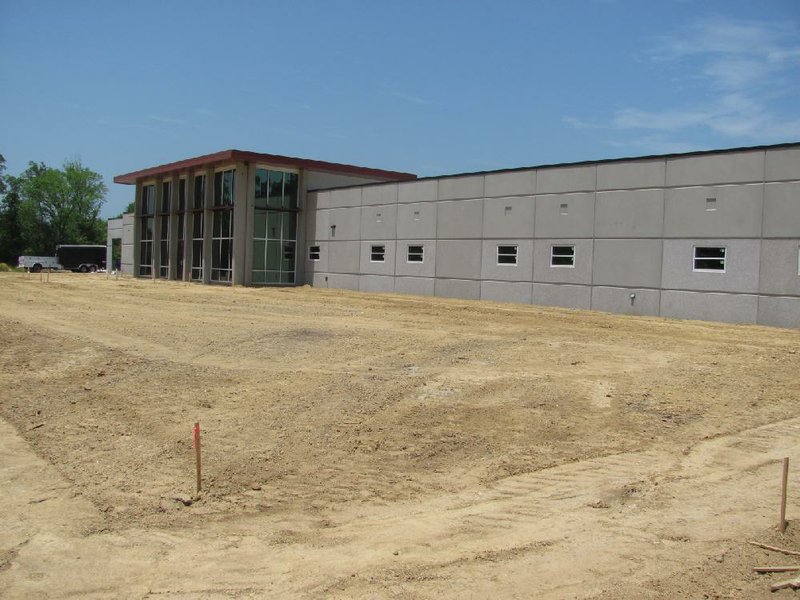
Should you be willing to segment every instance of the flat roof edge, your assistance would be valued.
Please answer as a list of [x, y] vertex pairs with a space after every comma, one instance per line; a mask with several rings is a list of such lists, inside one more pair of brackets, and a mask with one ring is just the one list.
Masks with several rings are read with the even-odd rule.
[[211, 167], [221, 164], [238, 161], [271, 163], [280, 166], [294, 167], [323, 172], [356, 176], [380, 178], [389, 181], [396, 181], [417, 179], [417, 175], [412, 173], [400, 172], [318, 160], [231, 149], [164, 164], [120, 175], [114, 177], [113, 182], [119, 184], [135, 184], [137, 180], [160, 175], [172, 174], [181, 171], [199, 167]]
[[[438, 179], [496, 174], [516, 172], [538, 169], [561, 168], [586, 166], [626, 162], [661, 160], [690, 157], [751, 151], [760, 151], [793, 148], [800, 148], [800, 142], [788, 142], [778, 144], [740, 147], [721, 149], [704, 150], [681, 153], [635, 156], [572, 162], [543, 164], [536, 165], [489, 170], [465, 172], [421, 177], [417, 177], [414, 181], [428, 181]], [[348, 187], [366, 187], [398, 182], [373, 182], [359, 185], [345, 186]], [[319, 188], [312, 191], [332, 191], [340, 188]]]

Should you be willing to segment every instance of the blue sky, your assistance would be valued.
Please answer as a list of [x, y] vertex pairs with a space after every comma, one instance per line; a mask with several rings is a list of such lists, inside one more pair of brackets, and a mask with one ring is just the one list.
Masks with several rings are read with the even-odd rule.
[[506, 1], [240, 1], [32, 2], [0, 2], [0, 150], [12, 175], [21, 172], [31, 160], [57, 166], [74, 157], [104, 175], [109, 191], [103, 217], [118, 214], [133, 197], [132, 187], [112, 184], [113, 175], [229, 148], [305, 157], [430, 175], [605, 158], [800, 141], [800, 0], [648, 1], [602, 0]]

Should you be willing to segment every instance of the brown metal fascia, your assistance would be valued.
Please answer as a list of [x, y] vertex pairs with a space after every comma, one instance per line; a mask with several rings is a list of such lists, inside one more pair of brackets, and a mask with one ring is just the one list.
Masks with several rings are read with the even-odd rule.
[[388, 181], [399, 181], [412, 180], [418, 178], [415, 174], [363, 167], [301, 158], [251, 152], [232, 149], [165, 164], [117, 176], [113, 178], [114, 183], [123, 184], [135, 184], [137, 180], [160, 175], [164, 175], [200, 167], [210, 167], [220, 164], [239, 161], [255, 163], [263, 163], [325, 172], [377, 178], [384, 179]]

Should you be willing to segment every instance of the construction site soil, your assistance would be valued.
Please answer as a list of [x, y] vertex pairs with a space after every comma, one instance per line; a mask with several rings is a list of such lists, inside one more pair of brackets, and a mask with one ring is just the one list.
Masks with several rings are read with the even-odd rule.
[[[783, 457], [800, 458], [800, 336], [799, 330], [622, 316], [551, 308], [298, 287], [261, 289], [61, 273], [45, 276], [0, 272], [0, 596], [12, 598], [624, 598], [776, 598], [795, 595], [790, 589], [771, 594], [768, 587], [788, 574], [756, 575], [753, 566], [799, 564], [800, 560], [748, 545], [751, 539], [800, 550], [800, 484], [796, 462], [790, 463], [787, 531], [777, 532]], [[196, 494], [192, 426], [199, 420], [202, 432], [203, 492]]]

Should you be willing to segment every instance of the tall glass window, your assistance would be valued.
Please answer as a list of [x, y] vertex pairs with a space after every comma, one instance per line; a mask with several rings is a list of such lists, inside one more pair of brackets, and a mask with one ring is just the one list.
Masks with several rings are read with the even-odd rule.
[[253, 284], [287, 284], [295, 282], [296, 239], [298, 195], [298, 174], [264, 169], [256, 169], [253, 247], [253, 261], [251, 280]]
[[171, 193], [172, 189], [171, 182], [167, 181], [162, 183], [162, 193], [159, 217], [160, 225], [159, 252], [159, 277], [163, 278], [167, 278], [169, 273], [169, 230], [170, 218], [169, 216], [171, 204]]
[[179, 280], [183, 279], [185, 248], [185, 230], [186, 192], [186, 179], [180, 179], [179, 182], [178, 202], [176, 223], [177, 231], [177, 253], [176, 260], [177, 272], [176, 276]]
[[202, 281], [204, 265], [203, 257], [204, 247], [204, 206], [206, 179], [206, 175], [196, 175], [194, 181], [194, 190], [192, 206], [192, 260], [191, 279], [194, 281]]
[[141, 188], [140, 211], [139, 225], [140, 229], [140, 241], [139, 276], [151, 276], [153, 267], [153, 241], [155, 206], [156, 195], [155, 185], [145, 185]]
[[216, 282], [232, 282], [233, 235], [234, 231], [233, 222], [233, 215], [235, 172], [233, 169], [215, 173], [212, 240], [212, 250], [211, 281]]

